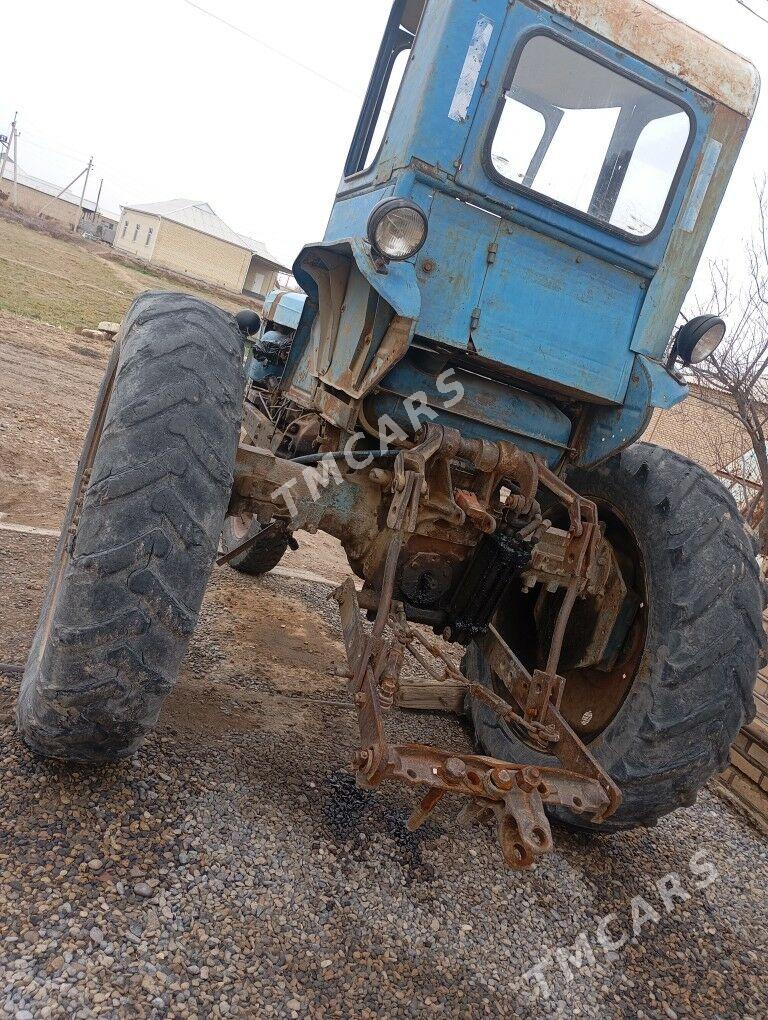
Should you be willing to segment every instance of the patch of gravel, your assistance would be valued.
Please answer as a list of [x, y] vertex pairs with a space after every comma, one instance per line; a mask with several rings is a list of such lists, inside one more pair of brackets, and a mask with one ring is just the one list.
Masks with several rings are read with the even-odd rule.
[[[764, 1019], [768, 1015], [766, 922], [768, 850], [765, 840], [709, 792], [693, 808], [664, 819], [656, 829], [596, 838], [557, 828], [555, 851], [528, 874], [505, 871], [490, 831], [454, 828], [455, 802], [415, 835], [403, 825], [414, 803], [409, 791], [390, 784], [373, 794], [358, 790], [344, 768], [355, 745], [354, 714], [320, 698], [280, 697], [281, 673], [276, 669], [249, 688], [245, 684], [230, 729], [192, 732], [170, 714], [133, 760], [100, 770], [66, 768], [37, 760], [18, 742], [11, 721], [17, 678], [0, 676], [0, 1016], [22, 1020], [105, 1017], [410, 1018], [537, 1017]], [[468, 731], [452, 717], [407, 715], [392, 723], [396, 738], [469, 747]], [[320, 588], [272, 577], [259, 583], [262, 591], [293, 600], [296, 610], [335, 628], [337, 616]], [[596, 965], [580, 969], [563, 958], [570, 982], [556, 959], [544, 971], [552, 993], [546, 999], [523, 974], [555, 950], [571, 948], [582, 931], [590, 941]], [[176, 698], [182, 702], [205, 664], [223, 655], [210, 631], [219, 611], [209, 605]], [[612, 912], [611, 938], [632, 930], [632, 898], [642, 896], [649, 906], [641, 932], [609, 959], [596, 936], [600, 919]], [[718, 880], [700, 890], [688, 863], [699, 850], [718, 868]], [[673, 901], [669, 913], [655, 883], [674, 871], [689, 899]], [[236, 575], [222, 575], [214, 587], [244, 584]]]

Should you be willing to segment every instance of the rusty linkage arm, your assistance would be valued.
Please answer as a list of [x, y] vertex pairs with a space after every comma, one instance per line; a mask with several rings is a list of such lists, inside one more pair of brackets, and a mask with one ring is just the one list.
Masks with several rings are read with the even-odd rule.
[[[429, 789], [408, 823], [410, 828], [418, 828], [447, 793], [460, 794], [470, 801], [459, 817], [463, 821], [478, 821], [488, 815], [495, 817], [504, 859], [513, 868], [530, 868], [536, 857], [552, 849], [552, 835], [544, 805], [558, 805], [599, 820], [614, 811], [621, 798], [618, 790], [559, 714], [563, 680], [537, 671], [531, 677], [493, 628], [483, 643], [493, 670], [500, 676], [520, 708], [519, 712], [492, 691], [467, 683], [468, 694], [480, 699], [510, 725], [520, 727], [545, 749], [551, 749], [572, 770], [547, 768], [537, 769], [476, 755], [460, 755], [419, 744], [389, 745], [384, 734], [384, 713], [392, 704], [406, 648], [432, 676], [464, 679], [437, 645], [406, 624], [401, 605], [393, 603], [396, 569], [406, 536], [416, 529], [420, 497], [426, 492], [426, 461], [440, 451], [446, 435], [439, 427], [427, 426], [417, 447], [399, 454], [394, 469], [394, 494], [386, 525], [392, 534], [385, 559], [378, 610], [369, 634], [365, 632], [355, 585], [350, 577], [332, 594], [339, 603], [344, 640], [350, 667], [350, 687], [358, 713], [362, 745], [352, 765], [361, 786], [373, 789], [390, 778]], [[579, 580], [573, 591], [581, 591], [589, 536], [584, 535], [574, 573]], [[539, 471], [533, 469], [531, 482], [538, 481]], [[583, 508], [577, 506], [580, 527]], [[438, 668], [429, 657], [442, 663]]]
[[563, 679], [538, 670], [531, 675], [492, 625], [481, 642], [481, 647], [491, 669], [500, 679], [529, 720], [537, 720], [558, 736], [551, 749], [566, 767], [598, 783], [605, 796], [605, 807], [594, 818], [598, 823], [614, 812], [621, 803], [621, 792], [568, 724], [560, 712], [560, 704], [564, 683]]
[[[418, 828], [448, 792], [469, 798], [470, 802], [458, 817], [461, 822], [481, 821], [488, 814], [496, 819], [499, 840], [506, 863], [513, 868], [530, 868], [538, 856], [552, 850], [552, 833], [543, 805], [561, 805], [574, 812], [602, 818], [610, 809], [610, 798], [598, 780], [564, 770], [517, 765], [482, 756], [461, 755], [420, 744], [390, 745], [384, 736], [380, 681], [392, 659], [392, 645], [403, 645], [396, 637], [371, 648], [371, 639], [366, 640], [357, 595], [352, 578], [348, 578], [334, 594], [340, 606], [343, 634], [352, 673], [350, 686], [353, 691], [363, 745], [352, 765], [362, 787], [374, 789], [384, 781], [394, 779], [415, 787], [428, 786], [426, 794], [408, 822], [410, 829]], [[502, 699], [498, 699], [511, 719], [521, 719]], [[468, 685], [468, 690], [478, 693], [474, 685]]]
[[438, 682], [444, 682], [450, 679], [465, 686], [469, 697], [482, 701], [490, 707], [503, 721], [526, 730], [532, 736], [543, 743], [556, 743], [559, 738], [554, 729], [532, 720], [517, 712], [510, 704], [490, 690], [481, 685], [468, 682], [441, 647], [422, 633], [408, 626], [404, 619], [401, 606], [396, 603], [394, 607], [394, 618], [390, 619], [389, 625], [395, 637], [431, 677]]
[[425, 473], [427, 459], [439, 450], [443, 437], [443, 430], [438, 427], [427, 426], [424, 432], [424, 441], [414, 448], [400, 452], [395, 461], [393, 482], [394, 492], [387, 518], [387, 527], [392, 533], [385, 559], [378, 610], [369, 636], [357, 663], [350, 662], [353, 668], [352, 691], [357, 694], [363, 687], [372, 658], [376, 658], [377, 682], [392, 651], [382, 639], [391, 611], [396, 572], [406, 535], [414, 532], [417, 526], [419, 503], [426, 486]]

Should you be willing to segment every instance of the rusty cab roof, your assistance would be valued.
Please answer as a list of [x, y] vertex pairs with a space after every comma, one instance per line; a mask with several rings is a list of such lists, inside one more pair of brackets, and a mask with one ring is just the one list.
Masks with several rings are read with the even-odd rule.
[[756, 68], [748, 60], [645, 0], [541, 0], [541, 6], [563, 15], [648, 63], [682, 80], [693, 88], [749, 119], [754, 113], [760, 90], [760, 77]]

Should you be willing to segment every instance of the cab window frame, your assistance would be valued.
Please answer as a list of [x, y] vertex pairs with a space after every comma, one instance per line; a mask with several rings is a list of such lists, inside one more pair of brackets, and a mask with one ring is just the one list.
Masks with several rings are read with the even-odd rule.
[[[593, 228], [628, 242], [637, 247], [647, 245], [657, 239], [667, 226], [671, 208], [678, 196], [681, 180], [685, 173], [697, 137], [698, 121], [695, 110], [682, 93], [672, 89], [666, 90], [642, 76], [577, 42], [547, 28], [537, 27], [522, 34], [514, 50], [502, 83], [502, 89], [487, 131], [481, 158], [483, 170], [491, 181], [504, 189], [586, 224]], [[649, 234], [638, 235], [607, 222], [507, 178], [497, 170], [493, 163], [492, 150], [494, 139], [505, 108], [507, 94], [512, 86], [523, 53], [528, 44], [537, 37], [546, 37], [583, 56], [676, 105], [687, 115], [690, 127], [687, 141], [680, 158], [676, 173], [670, 184], [666, 200], [656, 225]]]
[[[360, 112], [344, 167], [344, 180], [349, 181], [369, 172], [377, 163], [389, 129], [402, 85], [401, 81], [379, 147], [375, 153], [369, 153], [370, 145], [374, 138], [393, 70], [399, 56], [404, 52], [413, 51], [418, 33], [418, 29], [412, 34], [400, 25], [407, 6], [407, 0], [396, 0], [389, 17]], [[407, 73], [407, 65], [402, 77]]]

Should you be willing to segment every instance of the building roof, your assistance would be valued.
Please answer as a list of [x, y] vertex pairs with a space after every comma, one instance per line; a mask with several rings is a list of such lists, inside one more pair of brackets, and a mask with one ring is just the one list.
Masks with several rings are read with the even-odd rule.
[[246, 235], [240, 235], [242, 240], [254, 254], [271, 263], [280, 268], [287, 268], [282, 265], [279, 260], [272, 255], [263, 243]]
[[[74, 205], [79, 207], [80, 201], [80, 195], [67, 190], [60, 194], [61, 186], [33, 176], [25, 172], [19, 164], [17, 171], [17, 180], [18, 184]], [[12, 183], [14, 179], [13, 159], [9, 158], [2, 174], [3, 179]], [[101, 208], [98, 213], [107, 219], [113, 219], [116, 223], [120, 217]], [[95, 212], [95, 202], [86, 198], [83, 203], [84, 210]]]
[[280, 268], [284, 268], [279, 261], [270, 254], [263, 243], [245, 235], [238, 234], [221, 219], [207, 202], [184, 199], [174, 199], [163, 202], [126, 205], [123, 209], [155, 216], [190, 228], [249, 251]]

